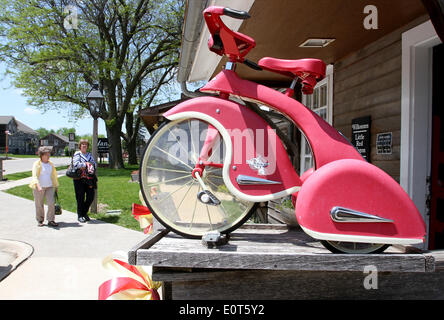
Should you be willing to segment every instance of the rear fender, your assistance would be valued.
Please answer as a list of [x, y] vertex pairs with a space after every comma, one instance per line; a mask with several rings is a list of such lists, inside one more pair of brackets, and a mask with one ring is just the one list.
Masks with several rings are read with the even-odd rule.
[[[409, 244], [422, 243], [426, 234], [425, 224], [421, 215], [408, 195], [396, 181], [383, 171], [375, 166], [364, 161], [349, 159], [345, 159], [332, 162], [320, 168], [311, 174], [303, 184], [298, 194], [296, 202], [296, 214], [298, 222], [305, 232], [316, 239], [336, 241], [395, 244]], [[362, 220], [361, 213], [372, 216]]]
[[241, 105], [228, 100], [212, 97], [200, 97], [181, 103], [162, 115], [172, 121], [194, 118], [209, 123], [220, 132], [226, 149], [222, 171], [224, 183], [232, 194], [244, 201], [261, 202], [279, 198], [289, 195], [299, 190], [301, 181], [294, 169], [285, 149], [281, 141], [273, 129], [268, 125], [266, 121], [251, 110]]

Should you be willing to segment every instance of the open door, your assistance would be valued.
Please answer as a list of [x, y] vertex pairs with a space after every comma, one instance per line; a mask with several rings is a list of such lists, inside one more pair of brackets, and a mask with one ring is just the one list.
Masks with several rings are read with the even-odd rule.
[[444, 249], [444, 116], [444, 94], [443, 90], [444, 86], [444, 44], [433, 47], [433, 90], [432, 133], [432, 151], [431, 172], [430, 187], [431, 191], [430, 206], [430, 222], [429, 249]]

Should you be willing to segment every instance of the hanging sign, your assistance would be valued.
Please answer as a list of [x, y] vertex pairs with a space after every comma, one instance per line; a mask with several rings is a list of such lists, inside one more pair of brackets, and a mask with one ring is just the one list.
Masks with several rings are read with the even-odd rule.
[[361, 154], [366, 161], [370, 161], [370, 134], [371, 116], [366, 116], [364, 117], [356, 118], [352, 120], [352, 143], [360, 154]]
[[69, 141], [69, 145], [68, 149], [71, 151], [76, 149], [76, 142], [74, 141]]
[[388, 133], [383, 133], [377, 134], [376, 143], [376, 148], [377, 154], [392, 154], [392, 132], [386, 132]]
[[108, 139], [106, 138], [98, 138], [98, 153], [108, 153], [109, 151], [109, 146]]

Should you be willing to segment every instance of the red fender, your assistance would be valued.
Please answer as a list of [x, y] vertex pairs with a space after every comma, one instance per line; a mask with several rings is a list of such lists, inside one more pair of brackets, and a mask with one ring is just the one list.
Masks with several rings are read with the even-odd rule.
[[[221, 132], [225, 131], [229, 135], [232, 148], [232, 156], [224, 161], [223, 173], [227, 172], [227, 177], [223, 174], [224, 182], [231, 191], [229, 183], [241, 193], [232, 192], [244, 200], [257, 202], [266, 201], [291, 194], [298, 190], [301, 184], [301, 180], [295, 171], [284, 147], [280, 139], [266, 121], [246, 107], [231, 101], [214, 97], [199, 97], [179, 104], [164, 114], [167, 119], [176, 120], [183, 118], [199, 118], [210, 123]], [[240, 174], [247, 176], [277, 182], [276, 184], [257, 184], [251, 185], [239, 184], [237, 180]], [[251, 160], [260, 157], [268, 162], [268, 165], [260, 170], [251, 165]]]
[[[339, 241], [380, 243], [395, 244], [410, 244], [423, 242], [426, 234], [426, 229], [424, 221], [413, 202], [399, 184], [385, 172], [375, 166], [363, 161], [349, 159], [333, 161], [318, 169], [307, 178], [298, 194], [295, 212], [299, 223], [306, 233], [317, 239]], [[341, 207], [391, 220], [394, 222], [337, 222], [332, 219], [331, 212], [334, 207]]]

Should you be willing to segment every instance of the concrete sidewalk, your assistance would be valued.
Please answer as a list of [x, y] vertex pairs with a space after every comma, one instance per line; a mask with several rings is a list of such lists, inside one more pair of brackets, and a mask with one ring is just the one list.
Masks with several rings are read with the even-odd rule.
[[[0, 299], [33, 299], [50, 300], [79, 299], [96, 300], [98, 296], [98, 286], [112, 277], [101, 267], [102, 259], [116, 251], [127, 251], [148, 236], [140, 232], [96, 220], [92, 214], [91, 221], [83, 224], [77, 222], [77, 214], [63, 210], [63, 215], [55, 217], [60, 227], [54, 228], [46, 226], [38, 227], [35, 218], [35, 209], [33, 201], [17, 197], [0, 191], [0, 252], [4, 252], [0, 259], [0, 271], [10, 273], [0, 283]], [[8, 188], [21, 184], [26, 184], [26, 181], [22, 181], [8, 184]], [[14, 255], [14, 244], [17, 252], [21, 252]], [[11, 265], [1, 265], [13, 261]]]

